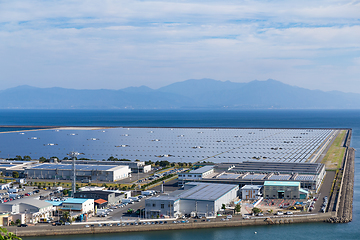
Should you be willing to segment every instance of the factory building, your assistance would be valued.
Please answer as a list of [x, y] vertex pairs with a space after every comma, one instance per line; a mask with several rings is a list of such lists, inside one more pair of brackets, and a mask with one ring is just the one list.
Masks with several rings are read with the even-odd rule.
[[170, 194], [150, 198], [145, 200], [145, 207], [146, 217], [149, 218], [166, 217], [164, 216], [176, 217], [188, 214], [194, 216], [214, 216], [221, 208], [223, 204], [228, 204], [237, 198], [239, 189], [238, 185], [222, 184], [217, 184], [194, 182], [185, 184], [183, 189], [177, 190]]
[[[84, 180], [97, 181], [101, 181], [112, 182], [127, 178], [132, 173], [128, 166], [99, 165], [76, 164], [76, 177], [78, 181]], [[72, 180], [72, 165], [68, 164], [50, 164], [40, 164], [27, 168], [26, 171], [27, 177], [31, 179], [47, 179]]]
[[[76, 160], [76, 164], [81, 164], [100, 165], [119, 165], [123, 166], [128, 165], [131, 170], [132, 173], [136, 173], [138, 172], [142, 173], [146, 173], [151, 171], [151, 165], [145, 165], [145, 162], [143, 161], [110, 161], [90, 160]], [[72, 160], [61, 160], [61, 163], [64, 164], [72, 164]]]
[[189, 174], [193, 172], [185, 173], [179, 173], [179, 186], [187, 182], [197, 181], [204, 182], [232, 184], [239, 184], [240, 188], [246, 185], [263, 185], [265, 181], [281, 181], [300, 182], [301, 188], [318, 191], [321, 185], [323, 179], [326, 173], [324, 164], [316, 163], [299, 163], [291, 162], [283, 163], [256, 161], [245, 161], [241, 163], [223, 163], [212, 166], [205, 166], [194, 171], [199, 172], [206, 172], [206, 175], [202, 175], [198, 174], [196, 178]]
[[297, 199], [301, 198], [303, 199], [307, 197], [307, 192], [301, 189], [300, 184], [300, 182], [292, 182], [286, 181], [288, 182], [280, 181], [265, 181], [264, 186], [264, 193], [263, 191], [264, 198], [278, 198], [280, 199], [285, 198], [289, 199], [290, 198]]

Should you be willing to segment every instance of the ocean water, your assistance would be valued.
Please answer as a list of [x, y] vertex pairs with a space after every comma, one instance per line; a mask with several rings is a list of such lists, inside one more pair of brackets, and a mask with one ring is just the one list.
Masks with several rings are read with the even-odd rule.
[[[197, 110], [192, 110], [0, 110], [0, 125], [27, 126], [121, 126], [148, 127], [220, 127], [257, 128], [353, 128], [353, 133], [351, 144], [355, 149], [360, 149], [360, 110], [225, 110]], [[345, 224], [311, 223], [286, 225], [209, 229], [132, 233], [128, 233], [97, 235], [63, 236], [28, 238], [22, 239], [36, 239], [99, 240], [105, 238], [109, 240], [117, 239], [136, 240], [154, 240], [163, 239], [180, 240], [187, 239], [206, 240], [271, 239], [314, 239], [318, 240], [329, 239], [360, 239], [360, 196], [359, 185], [360, 181], [358, 173], [359, 167], [359, 157], [356, 153], [355, 166], [355, 178], [353, 210], [353, 222]]]

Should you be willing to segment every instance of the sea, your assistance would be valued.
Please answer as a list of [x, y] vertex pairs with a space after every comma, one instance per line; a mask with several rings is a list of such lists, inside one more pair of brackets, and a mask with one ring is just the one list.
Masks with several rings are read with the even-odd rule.
[[[232, 110], [228, 109], [214, 110], [205, 109], [143, 110], [74, 110], [0, 110], [0, 126], [114, 126], [119, 127], [123, 126], [130, 127], [214, 127], [219, 128], [223, 127], [250, 128], [351, 128], [353, 132], [351, 146], [360, 150], [360, 110], [279, 110], [275, 109], [259, 110]], [[87, 235], [40, 237], [25, 237], [24, 240], [43, 240], [48, 239], [65, 240], [100, 240], [104, 239], [111, 240], [157, 240], [161, 239], [172, 240], [228, 240], [251, 239], [267, 240], [276, 239], [304, 239], [308, 240], [349, 239], [360, 239], [360, 179], [357, 173], [360, 169], [358, 152], [356, 153], [355, 166], [355, 179], [353, 209], [353, 221], [345, 224], [315, 223], [292, 224], [288, 225], [260, 226], [204, 229], [146, 232]], [[13, 130], [17, 128], [0, 128], [0, 131]]]

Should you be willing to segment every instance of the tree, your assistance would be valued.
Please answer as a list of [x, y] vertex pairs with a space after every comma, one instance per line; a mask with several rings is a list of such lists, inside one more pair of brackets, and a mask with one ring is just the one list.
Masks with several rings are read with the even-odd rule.
[[241, 211], [241, 207], [240, 204], [236, 204], [235, 208], [235, 212], [239, 213]]
[[226, 208], [225, 204], [222, 204], [222, 205], [221, 209], [225, 210]]
[[15, 178], [19, 178], [19, 173], [17, 171], [13, 171], [12, 175], [14, 179]]
[[66, 220], [64, 221], [68, 221], [69, 217], [70, 217], [70, 213], [68, 211], [64, 211], [66, 212], [63, 212], [63, 218]]
[[254, 207], [252, 210], [253, 213], [256, 214], [262, 212], [262, 210], [258, 208]]
[[63, 191], [63, 195], [66, 195], [64, 196], [68, 195], [68, 190], [66, 189], [64, 190]]
[[18, 219], [14, 222], [18, 225], [22, 223], [21, 222], [20, 219]]
[[16, 155], [15, 160], [22, 160], [22, 157], [20, 155]]
[[31, 159], [31, 157], [27, 155], [23, 157], [23, 160], [26, 161], [30, 161]]
[[1, 228], [0, 226], [0, 240], [22, 240], [21, 238], [17, 237], [14, 233], [10, 232], [7, 232], [9, 231], [5, 228]]
[[45, 162], [47, 159], [44, 157], [40, 157], [39, 160], [39, 162]]

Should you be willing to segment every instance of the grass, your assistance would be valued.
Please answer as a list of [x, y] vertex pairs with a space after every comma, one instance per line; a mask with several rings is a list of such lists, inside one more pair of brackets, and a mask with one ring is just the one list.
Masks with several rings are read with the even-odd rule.
[[341, 130], [340, 132], [327, 152], [321, 163], [325, 164], [327, 170], [331, 170], [340, 169], [342, 161], [344, 157], [345, 149], [342, 145], [346, 132], [346, 130]]

